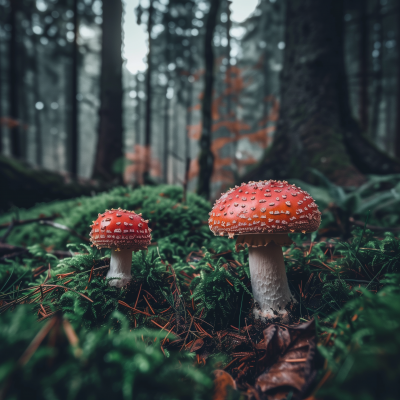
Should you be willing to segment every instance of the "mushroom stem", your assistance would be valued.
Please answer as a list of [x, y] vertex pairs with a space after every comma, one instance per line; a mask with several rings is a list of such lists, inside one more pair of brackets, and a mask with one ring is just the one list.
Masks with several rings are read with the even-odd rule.
[[272, 241], [265, 246], [255, 247], [249, 247], [249, 262], [252, 288], [254, 299], [259, 305], [260, 309], [254, 308], [253, 312], [255, 317], [264, 320], [276, 317], [274, 311], [283, 316], [287, 314], [285, 307], [289, 302], [294, 300], [289, 289], [287, 280], [283, 254], [281, 246], [276, 244]]
[[120, 288], [126, 285], [132, 278], [131, 272], [132, 262], [132, 249], [120, 249], [119, 251], [112, 249], [111, 251], [110, 268], [107, 274], [107, 278], [120, 278], [118, 279], [114, 279], [109, 282], [109, 286], [112, 286]]

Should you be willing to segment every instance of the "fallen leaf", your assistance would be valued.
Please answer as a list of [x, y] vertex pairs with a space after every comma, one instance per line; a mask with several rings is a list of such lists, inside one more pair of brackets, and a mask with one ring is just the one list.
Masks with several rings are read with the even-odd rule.
[[236, 390], [236, 385], [235, 381], [230, 374], [223, 370], [215, 370], [214, 373], [215, 377], [214, 382], [214, 391], [213, 400], [224, 400], [228, 398], [228, 392], [229, 388]]
[[201, 339], [197, 339], [193, 344], [190, 350], [190, 352], [194, 352], [198, 350], [204, 345], [204, 341]]
[[259, 350], [266, 350], [265, 364], [264, 365], [265, 370], [256, 380], [255, 387], [260, 394], [260, 397], [270, 400], [276, 400], [284, 398], [288, 393], [293, 392], [293, 399], [298, 398], [309, 386], [315, 376], [315, 351], [316, 347], [315, 332], [315, 320], [296, 326], [271, 325], [263, 331], [264, 337], [264, 341], [255, 346]]

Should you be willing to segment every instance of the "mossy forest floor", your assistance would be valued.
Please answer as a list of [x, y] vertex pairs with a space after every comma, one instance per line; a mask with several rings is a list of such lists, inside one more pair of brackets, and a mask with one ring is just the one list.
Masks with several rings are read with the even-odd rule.
[[[283, 249], [290, 288], [297, 302], [291, 309], [291, 327], [280, 324], [278, 320], [266, 325], [252, 318], [252, 302], [247, 250], [236, 253], [233, 240], [213, 236], [206, 222], [212, 205], [195, 195], [189, 193], [186, 204], [182, 204], [182, 189], [172, 186], [143, 187], [138, 189], [118, 188], [99, 195], [38, 205], [28, 210], [14, 209], [0, 220], [0, 399], [235, 399], [400, 399], [400, 241], [398, 236], [399, 204], [387, 180], [382, 184], [376, 181], [361, 192], [343, 193], [341, 201], [335, 187], [303, 187], [311, 193], [323, 212], [323, 222], [318, 234], [292, 235], [295, 244]], [[152, 228], [153, 242], [148, 251], [134, 253], [132, 264], [133, 280], [123, 289], [109, 287], [105, 277], [109, 262], [109, 251], [92, 248], [88, 243], [89, 225], [105, 209], [120, 207], [142, 213]], [[370, 231], [371, 224], [379, 229]]]

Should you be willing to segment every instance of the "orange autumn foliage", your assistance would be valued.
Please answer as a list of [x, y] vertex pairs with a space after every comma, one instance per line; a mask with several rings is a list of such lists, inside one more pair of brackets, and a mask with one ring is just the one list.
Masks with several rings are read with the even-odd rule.
[[[235, 142], [246, 139], [253, 143], [257, 143], [263, 149], [267, 147], [270, 143], [270, 136], [276, 129], [275, 124], [278, 118], [279, 112], [279, 103], [277, 99], [271, 95], [264, 98], [264, 102], [272, 104], [267, 114], [258, 124], [261, 128], [252, 133], [250, 125], [235, 118], [235, 114], [232, 110], [230, 114], [222, 116], [220, 110], [229, 95], [233, 104], [237, 104], [240, 93], [249, 86], [250, 82], [244, 80], [242, 70], [236, 66], [231, 66], [226, 73], [224, 81], [226, 83], [226, 87], [222, 94], [214, 99], [212, 105], [212, 113], [213, 121], [212, 132], [216, 132], [223, 128], [227, 130], [230, 135], [217, 138], [212, 141], [211, 147], [214, 157], [214, 170], [212, 178], [212, 182], [232, 183], [234, 178], [233, 173], [229, 168], [234, 162], [238, 169], [242, 170], [245, 166], [253, 164], [257, 161], [251, 154], [243, 153], [241, 159], [220, 156], [220, 150], [229, 143]], [[193, 140], [199, 140], [201, 136], [202, 126], [201, 121], [200, 123], [189, 126], [187, 128], [189, 138]], [[199, 172], [199, 166], [196, 158], [191, 161], [189, 173], [189, 180], [197, 176]], [[190, 108], [189, 111], [201, 110], [201, 104], [199, 103]], [[201, 93], [198, 98], [201, 99], [203, 94]]]
[[21, 125], [24, 130], [26, 130], [28, 129], [28, 125], [27, 124], [23, 124], [19, 121], [10, 117], [7, 117], [3, 116], [5, 117], [0, 117], [0, 125], [3, 125], [10, 129], [14, 128]]
[[159, 160], [149, 157], [150, 149], [145, 146], [139, 145], [134, 145], [134, 151], [130, 153], [126, 153], [124, 157], [133, 163], [125, 167], [124, 172], [124, 182], [129, 183], [136, 182], [143, 185], [143, 177], [146, 165], [147, 160], [151, 159], [150, 166], [150, 172], [151, 176], [156, 177], [162, 177], [161, 169], [161, 165]]

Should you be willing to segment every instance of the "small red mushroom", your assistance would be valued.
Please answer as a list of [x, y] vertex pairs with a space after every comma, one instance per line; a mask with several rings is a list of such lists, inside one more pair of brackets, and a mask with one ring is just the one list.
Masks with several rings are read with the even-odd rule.
[[132, 252], [146, 249], [151, 241], [151, 230], [148, 226], [148, 221], [143, 219], [141, 214], [137, 214], [133, 211], [123, 210], [119, 208], [118, 210], [107, 210], [102, 214], [98, 214], [98, 218], [91, 226], [90, 241], [99, 248], [111, 248], [110, 270], [107, 274], [107, 278], [118, 278], [110, 281], [109, 286], [123, 287], [131, 280]]
[[251, 182], [237, 186], [221, 196], [214, 205], [208, 222], [210, 230], [216, 235], [222, 236], [227, 235], [232, 239], [235, 234], [239, 235], [236, 242], [236, 249], [247, 245], [249, 249], [249, 262], [252, 287], [254, 298], [261, 308], [260, 310], [254, 309], [254, 317], [264, 319], [273, 318], [277, 311], [284, 318], [288, 316], [284, 308], [293, 299], [288, 285], [281, 246], [293, 243], [288, 236], [288, 232], [313, 232], [320, 226], [321, 216], [318, 207], [311, 196], [300, 188], [285, 181], [269, 181]]

